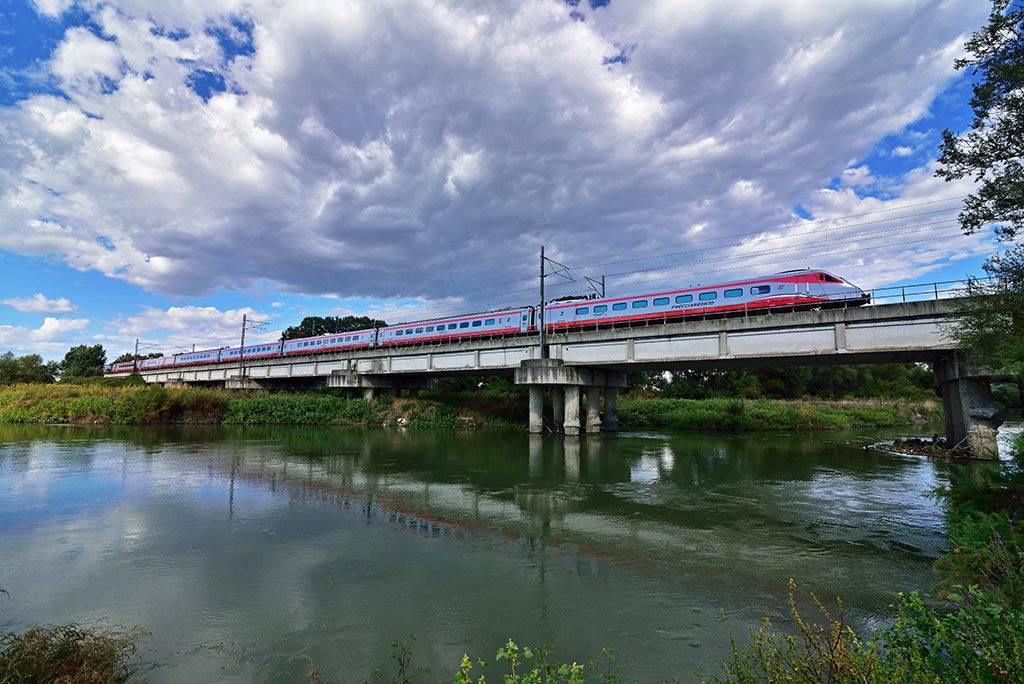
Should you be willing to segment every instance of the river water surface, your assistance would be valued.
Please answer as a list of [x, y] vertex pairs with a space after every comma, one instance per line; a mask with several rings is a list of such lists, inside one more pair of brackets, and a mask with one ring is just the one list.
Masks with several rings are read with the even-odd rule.
[[354, 681], [388, 665], [389, 643], [414, 634], [414, 662], [446, 681], [465, 650], [489, 660], [508, 636], [529, 644], [555, 644], [562, 659], [593, 660], [605, 646], [615, 649], [621, 669], [636, 681], [712, 676], [729, 653], [729, 631], [742, 637], [765, 616], [784, 622], [788, 579], [824, 597], [843, 596], [853, 627], [868, 630], [884, 626], [887, 606], [898, 591], [933, 587], [931, 564], [944, 545], [944, 506], [928, 494], [947, 479], [943, 463], [866, 451], [861, 447], [893, 433], [875, 430], [808, 434], [703, 435], [630, 432], [579, 439], [508, 434], [446, 434], [299, 428], [0, 428], [0, 583], [11, 595], [0, 599], [0, 623], [16, 629], [39, 623], [96, 622], [143, 626], [153, 634], [144, 643], [138, 677], [148, 681], [302, 680], [313, 663], [338, 681]]

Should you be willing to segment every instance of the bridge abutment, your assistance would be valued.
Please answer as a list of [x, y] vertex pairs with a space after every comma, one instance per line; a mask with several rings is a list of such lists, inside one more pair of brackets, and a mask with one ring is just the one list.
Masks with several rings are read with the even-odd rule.
[[964, 353], [955, 353], [935, 364], [935, 373], [943, 403], [947, 445], [951, 448], [963, 448], [976, 458], [998, 459], [997, 431], [1003, 420], [1003, 414], [994, 406], [991, 389], [990, 374], [972, 365]]

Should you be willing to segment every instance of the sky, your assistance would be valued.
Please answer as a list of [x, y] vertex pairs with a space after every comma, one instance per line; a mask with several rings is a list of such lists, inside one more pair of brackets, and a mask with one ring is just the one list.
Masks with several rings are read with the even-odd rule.
[[104, 344], [111, 359], [140, 340], [144, 352], [223, 346], [237, 341], [242, 313], [265, 325], [246, 335], [270, 340], [306, 315], [369, 314], [394, 322], [535, 302], [539, 246], [574, 276], [549, 280], [551, 296], [586, 293], [585, 277], [607, 275], [608, 296], [666, 289], [804, 267], [827, 268], [866, 288], [965, 278], [997, 247], [990, 235], [961, 236], [955, 218], [970, 181], [948, 183], [933, 176], [941, 131], [969, 126], [970, 75], [952, 67], [967, 36], [983, 24], [989, 7], [978, 0], [741, 0], [521, 0], [189, 0], [0, 0], [0, 349], [60, 359], [71, 344]]

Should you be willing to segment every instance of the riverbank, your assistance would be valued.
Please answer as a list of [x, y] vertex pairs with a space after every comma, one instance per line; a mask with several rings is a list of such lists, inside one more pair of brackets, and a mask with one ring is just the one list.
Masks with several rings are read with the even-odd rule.
[[[415, 429], [520, 429], [526, 422], [526, 398], [514, 393], [461, 392], [455, 393], [426, 393], [421, 399], [384, 397], [371, 401], [352, 399], [326, 392], [284, 394], [246, 393], [213, 389], [152, 387], [137, 385], [17, 385], [0, 389], [0, 424], [80, 424], [135, 425], [172, 424], [397, 426]], [[698, 429], [739, 431], [835, 429], [853, 427], [887, 427], [942, 421], [941, 407], [937, 401], [869, 400], [816, 401], [632, 398], [626, 395], [619, 402], [619, 420], [623, 428]]]

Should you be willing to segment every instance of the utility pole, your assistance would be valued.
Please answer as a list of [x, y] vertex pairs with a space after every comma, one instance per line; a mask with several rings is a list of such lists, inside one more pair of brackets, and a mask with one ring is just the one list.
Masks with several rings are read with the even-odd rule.
[[133, 360], [133, 373], [138, 373], [139, 341], [137, 337], [135, 341]]
[[244, 357], [245, 335], [247, 324], [247, 314], [243, 313], [243, 316], [241, 328], [241, 336], [239, 360], [239, 373], [240, 385], [244, 385]]
[[545, 340], [545, 329], [544, 322], [545, 300], [544, 288], [545, 272], [545, 265], [544, 246], [541, 244], [540, 253], [540, 296], [538, 321], [539, 333], [540, 359], [546, 359], [548, 355]]

